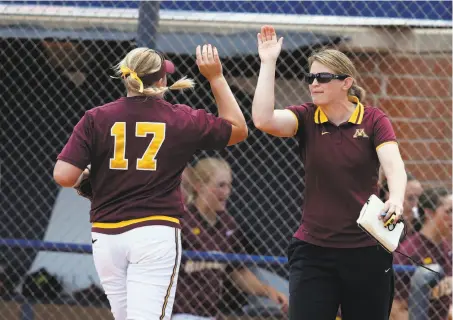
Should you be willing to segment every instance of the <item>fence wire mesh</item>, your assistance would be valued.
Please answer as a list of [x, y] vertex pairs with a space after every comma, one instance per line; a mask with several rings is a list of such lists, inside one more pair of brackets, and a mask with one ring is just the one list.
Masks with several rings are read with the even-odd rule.
[[[280, 1], [258, 2], [95, 2], [1, 2], [0, 7], [2, 121], [1, 194], [3, 218], [0, 237], [65, 242], [80, 245], [90, 244], [89, 201], [81, 198], [72, 190], [62, 190], [53, 182], [52, 171], [56, 158], [76, 124], [86, 110], [116, 99], [125, 94], [122, 82], [111, 78], [113, 66], [129, 51], [138, 46], [156, 47], [177, 65], [177, 72], [170, 77], [170, 82], [184, 76], [196, 79], [197, 85], [193, 91], [168, 95], [168, 100], [217, 113], [209, 85], [199, 73], [195, 63], [195, 46], [210, 42], [218, 48], [227, 78], [246, 118], [250, 130], [249, 137], [245, 142], [216, 153], [198, 152], [190, 166], [207, 157], [223, 158], [230, 165], [233, 178], [227, 211], [241, 229], [241, 251], [248, 254], [284, 257], [289, 240], [299, 224], [303, 199], [303, 166], [297, 155], [297, 142], [293, 139], [274, 138], [257, 130], [251, 120], [251, 106], [259, 68], [255, 37], [261, 25], [272, 24], [285, 39], [283, 51], [278, 62], [276, 86], [276, 109], [311, 101], [307, 88], [301, 80], [310, 53], [321, 47], [332, 47], [344, 51], [355, 64], [359, 72], [358, 83], [368, 91], [364, 103], [380, 107], [392, 120], [407, 169], [415, 178], [408, 183], [405, 205], [406, 217], [418, 218], [420, 214], [416, 209], [420, 194], [432, 187], [445, 187], [451, 191], [452, 171], [452, 82], [451, 2], [441, 1], [366, 1], [298, 2]], [[1, 308], [0, 319], [16, 319], [31, 312], [24, 309], [24, 299], [36, 302], [31, 308], [34, 319], [111, 319], [108, 303], [100, 287], [90, 254], [47, 252], [31, 248], [3, 245], [2, 249]], [[185, 261], [178, 286], [189, 285], [183, 277], [203, 277], [199, 270], [209, 270], [221, 284], [205, 281], [189, 288], [193, 292], [209, 292], [215, 285], [220, 298], [214, 306], [192, 299], [191, 313], [213, 316], [210, 308], [229, 317], [286, 318], [268, 298], [261, 299], [245, 294], [235, 286], [231, 276], [233, 268], [226, 268], [224, 263]], [[447, 311], [451, 303], [443, 298], [451, 295], [451, 203], [436, 202], [433, 208], [442, 207], [417, 224], [417, 230], [428, 224], [435, 226], [435, 235], [445, 241], [436, 244], [442, 254], [438, 258], [427, 249], [431, 244], [418, 249], [420, 263], [439, 263], [446, 274], [441, 287], [433, 291], [430, 304]], [[251, 269], [263, 282], [288, 295], [286, 264], [251, 265]], [[410, 285], [410, 276], [402, 280], [397, 289], [414, 293], [419, 289]], [[185, 250], [206, 251], [194, 243], [186, 243]], [[422, 313], [443, 312], [424, 309]], [[188, 230], [196, 235], [200, 230]]]

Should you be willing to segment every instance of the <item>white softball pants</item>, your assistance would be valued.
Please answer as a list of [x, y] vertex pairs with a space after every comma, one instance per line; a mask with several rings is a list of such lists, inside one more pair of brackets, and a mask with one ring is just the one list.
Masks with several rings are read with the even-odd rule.
[[165, 226], [156, 225], [139, 227], [120, 234], [111, 235], [92, 232], [93, 257], [95, 266], [102, 286], [109, 300], [112, 312], [115, 320], [170, 320], [172, 312], [181, 258], [181, 235], [179, 229]]

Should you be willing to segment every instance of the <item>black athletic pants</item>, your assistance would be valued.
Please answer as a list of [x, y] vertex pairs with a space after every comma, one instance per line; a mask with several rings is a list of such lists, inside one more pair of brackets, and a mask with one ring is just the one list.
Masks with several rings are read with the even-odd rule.
[[288, 250], [288, 255], [290, 270], [289, 291], [290, 295], [289, 320], [334, 320], [340, 305], [343, 320], [388, 320], [390, 313], [394, 293], [393, 256], [378, 245], [369, 247], [357, 248], [350, 249], [321, 247], [293, 238]]

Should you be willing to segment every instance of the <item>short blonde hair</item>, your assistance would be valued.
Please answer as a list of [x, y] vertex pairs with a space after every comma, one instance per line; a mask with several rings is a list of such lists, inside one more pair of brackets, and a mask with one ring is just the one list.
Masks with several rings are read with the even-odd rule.
[[346, 74], [353, 78], [353, 84], [349, 90], [348, 95], [356, 96], [360, 100], [365, 99], [366, 91], [362, 87], [358, 86], [356, 81], [357, 73], [356, 69], [354, 65], [350, 59], [343, 53], [337, 50], [331, 49], [324, 49], [317, 52], [315, 52], [310, 56], [308, 60], [310, 69], [314, 61], [316, 61], [331, 69], [334, 73], [339, 74]]
[[[163, 94], [169, 90], [181, 90], [193, 88], [195, 86], [195, 82], [191, 79], [184, 77], [175, 82], [171, 87], [156, 87], [155, 83], [151, 84], [144, 84], [140, 78], [147, 75], [159, 72], [163, 66], [164, 60], [162, 55], [151, 49], [145, 47], [141, 47], [132, 50], [114, 67], [117, 76], [122, 77], [127, 90], [131, 92], [136, 92], [141, 93], [146, 96], [154, 96]], [[124, 70], [128, 70], [127, 74], [125, 74]]]
[[187, 200], [188, 203], [193, 203], [197, 196], [196, 190], [194, 186], [198, 184], [205, 184], [209, 183], [214, 173], [220, 169], [224, 169], [231, 173], [231, 168], [229, 164], [224, 159], [212, 157], [210, 157], [199, 160], [195, 166], [186, 168], [186, 179], [188, 179], [188, 187], [186, 190], [188, 195]]

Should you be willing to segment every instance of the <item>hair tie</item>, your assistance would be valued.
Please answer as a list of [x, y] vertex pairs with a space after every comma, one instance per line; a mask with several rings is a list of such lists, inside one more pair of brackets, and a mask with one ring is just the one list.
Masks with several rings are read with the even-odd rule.
[[136, 72], [125, 66], [121, 66], [120, 69], [121, 73], [122, 73], [121, 77], [124, 79], [129, 75], [138, 82], [139, 82], [140, 87], [139, 92], [142, 93], [143, 93], [144, 88], [142, 80], [139, 78]]

